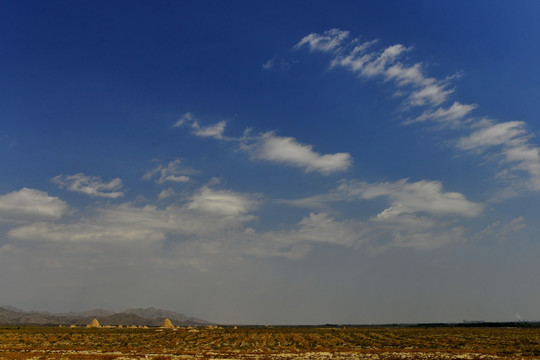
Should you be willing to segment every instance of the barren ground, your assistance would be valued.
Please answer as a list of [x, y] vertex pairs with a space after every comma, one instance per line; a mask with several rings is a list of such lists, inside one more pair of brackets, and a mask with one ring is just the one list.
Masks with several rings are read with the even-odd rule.
[[182, 329], [131, 329], [103, 328], [99, 329], [43, 327], [0, 327], [0, 359], [152, 359], [156, 360], [193, 359], [396, 359], [540, 359], [540, 328], [462, 328], [458, 327], [416, 328], [375, 328], [371, 327], [357, 328], [250, 328], [200, 329], [196, 330]]

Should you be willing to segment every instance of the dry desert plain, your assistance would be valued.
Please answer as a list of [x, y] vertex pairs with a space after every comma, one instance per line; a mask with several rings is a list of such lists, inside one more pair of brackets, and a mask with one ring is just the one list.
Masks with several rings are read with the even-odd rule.
[[0, 359], [152, 359], [156, 360], [191, 359], [396, 359], [527, 359], [540, 358], [540, 328], [514, 327], [400, 327], [261, 327], [177, 329], [144, 328], [89, 328], [10, 326], [0, 328]]

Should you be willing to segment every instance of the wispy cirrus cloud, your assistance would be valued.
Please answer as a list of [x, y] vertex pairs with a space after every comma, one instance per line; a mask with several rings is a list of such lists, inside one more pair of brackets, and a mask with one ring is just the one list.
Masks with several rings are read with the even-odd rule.
[[511, 146], [520, 144], [528, 140], [523, 136], [527, 133], [524, 129], [525, 123], [520, 121], [514, 121], [502, 123], [495, 123], [492, 121], [486, 120], [481, 123], [477, 123], [480, 129], [467, 136], [460, 139], [457, 146], [465, 150], [476, 150], [483, 151], [491, 147], [501, 145]]
[[183, 114], [180, 119], [176, 121], [173, 125], [173, 127], [180, 127], [193, 122], [194, 120], [195, 122], [194, 117], [191, 112], [187, 112]]
[[[239, 149], [249, 154], [252, 159], [261, 160], [301, 168], [308, 172], [317, 172], [326, 175], [347, 170], [352, 165], [353, 159], [349, 153], [344, 152], [329, 154], [321, 154], [315, 151], [313, 145], [303, 144], [293, 137], [285, 137], [276, 135], [274, 132], [267, 132], [260, 134], [252, 134], [251, 130], [246, 130], [241, 137], [224, 136], [225, 122], [222, 121], [214, 125], [201, 128], [198, 124], [194, 133], [196, 136], [211, 137], [217, 140], [224, 140], [238, 144]], [[187, 113], [172, 127], [178, 127], [189, 123], [193, 129], [193, 124], [196, 123], [191, 113]], [[204, 129], [205, 134], [201, 134]]]
[[369, 51], [376, 41], [368, 41], [355, 46], [350, 50], [351, 45], [357, 43], [359, 39], [354, 39], [348, 44], [343, 45], [344, 40], [348, 37], [349, 33], [338, 29], [333, 29], [322, 34], [313, 33], [305, 37], [293, 47], [297, 50], [305, 46], [312, 50], [330, 53], [335, 55], [330, 64], [331, 68], [342, 67], [364, 78], [372, 78], [380, 75], [387, 81], [394, 81], [398, 87], [412, 87], [405, 103], [410, 106], [437, 105], [445, 101], [453, 91], [445, 81], [426, 76], [422, 70], [422, 65], [418, 63], [410, 66], [398, 61], [399, 57], [410, 49], [400, 44], [390, 46], [381, 51]]
[[218, 139], [222, 139], [223, 135], [226, 125], [226, 121], [220, 121], [218, 123], [204, 127], [201, 127], [197, 126], [194, 131], [195, 135], [202, 137], [210, 137]]
[[343, 42], [349, 35], [349, 31], [345, 31], [338, 29], [333, 29], [326, 31], [322, 34], [312, 33], [306, 36], [299, 42], [295, 45], [295, 49], [300, 48], [305, 45], [308, 46], [310, 50], [315, 51], [320, 51], [325, 52], [334, 51], [340, 48], [340, 46]]
[[427, 110], [422, 114], [413, 120], [406, 121], [405, 123], [408, 124], [416, 122], [422, 122], [430, 120], [438, 122], [443, 124], [456, 125], [461, 125], [461, 120], [468, 116], [471, 112], [477, 108], [477, 104], [462, 104], [456, 101], [448, 108], [439, 107], [437, 110]]
[[506, 176], [516, 177], [516, 175], [511, 176], [511, 173], [524, 172], [529, 175], [529, 180], [526, 185], [531, 189], [536, 191], [540, 190], [540, 148], [535, 146], [530, 143], [531, 133], [526, 130], [526, 124], [521, 121], [514, 121], [499, 123], [485, 119], [476, 123], [476, 131], [458, 140], [457, 145], [461, 149], [474, 152], [488, 154], [497, 154], [501, 165], [511, 165], [503, 170]]
[[177, 127], [186, 126], [190, 127], [195, 135], [201, 137], [208, 137], [218, 139], [224, 139], [224, 133], [227, 122], [225, 121], [221, 121], [215, 124], [205, 126], [201, 126], [195, 118], [191, 112], [186, 112], [172, 127]]
[[282, 57], [275, 56], [270, 59], [261, 65], [264, 70], [269, 70], [276, 69], [284, 71], [289, 70], [292, 64]]
[[89, 176], [82, 173], [78, 173], [73, 175], [65, 176], [61, 174], [56, 176], [51, 180], [61, 188], [66, 188], [70, 191], [82, 193], [92, 197], [117, 198], [124, 196], [124, 192], [120, 190], [124, 187], [120, 178], [115, 178], [108, 182], [103, 182], [101, 178], [96, 176]]
[[188, 182], [190, 179], [188, 175], [194, 172], [190, 169], [185, 169], [181, 167], [181, 159], [177, 159], [170, 162], [166, 165], [159, 164], [155, 167], [147, 172], [143, 175], [142, 179], [147, 180], [154, 179], [156, 183], [161, 184], [165, 182], [179, 182], [177, 183]]
[[492, 223], [486, 227], [474, 236], [478, 239], [496, 239], [500, 242], [510, 241], [511, 237], [522, 230], [527, 226], [525, 222], [525, 218], [523, 216], [519, 216], [505, 223], [501, 223], [500, 221], [496, 221]]
[[[410, 111], [414, 108], [424, 108], [423, 112], [406, 120], [404, 124], [435, 122], [440, 125], [449, 125], [453, 128], [459, 127], [461, 131], [469, 131], [468, 135], [462, 136], [454, 141], [457, 149], [483, 155], [490, 159], [498, 159], [502, 169], [497, 176], [511, 181], [511, 186], [524, 190], [540, 191], [540, 148], [531, 142], [532, 135], [525, 130], [525, 123], [518, 121], [498, 122], [494, 120], [476, 119], [470, 115], [479, 107], [475, 104], [467, 104], [457, 101], [449, 106], [443, 106], [455, 92], [450, 86], [450, 82], [456, 75], [441, 79], [427, 75], [422, 63], [408, 64], [403, 55], [413, 49], [398, 43], [381, 49], [375, 49], [375, 45], [378, 41], [362, 41], [358, 38], [350, 38], [348, 32], [338, 29], [332, 29], [321, 34], [313, 33], [301, 39], [293, 48], [296, 52], [302, 48], [325, 53], [331, 56], [330, 69], [343, 68], [364, 79], [381, 78], [386, 82], [393, 82], [398, 89], [396, 93], [405, 96], [402, 111]], [[440, 126], [441, 130], [449, 126]]]

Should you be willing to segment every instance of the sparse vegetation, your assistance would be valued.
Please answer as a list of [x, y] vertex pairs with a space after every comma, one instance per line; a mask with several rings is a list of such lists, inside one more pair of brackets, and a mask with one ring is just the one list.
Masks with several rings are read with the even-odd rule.
[[438, 327], [434, 328], [420, 327], [402, 328], [398, 327], [380, 328], [371, 327], [353, 328], [291, 328], [287, 327], [265, 328], [199, 328], [198, 333], [186, 329], [128, 328], [4, 327], [0, 329], [0, 359], [147, 359], [162, 360], [185, 359], [259, 359], [263, 360], [282, 359], [484, 359], [523, 359], [540, 358], [540, 328]]

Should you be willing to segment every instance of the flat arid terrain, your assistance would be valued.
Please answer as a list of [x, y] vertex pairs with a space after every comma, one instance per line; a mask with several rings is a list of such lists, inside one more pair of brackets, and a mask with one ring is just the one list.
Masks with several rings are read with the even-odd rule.
[[0, 328], [0, 359], [152, 359], [157, 360], [190, 359], [428, 359], [525, 359], [540, 358], [540, 328], [512, 327], [347, 327], [298, 327], [182, 328], [169, 329], [157, 328], [90, 328], [11, 326]]

